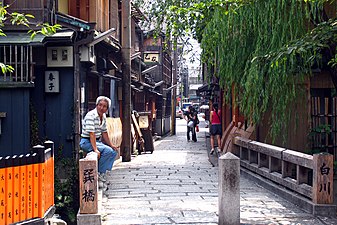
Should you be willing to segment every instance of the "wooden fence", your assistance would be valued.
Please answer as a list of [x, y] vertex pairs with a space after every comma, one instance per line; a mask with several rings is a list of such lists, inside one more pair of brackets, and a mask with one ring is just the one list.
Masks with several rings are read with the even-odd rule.
[[24, 155], [15, 156], [0, 157], [0, 224], [10, 224], [25, 221], [29, 222], [32, 219], [39, 219], [43, 220], [49, 212], [53, 211], [54, 207], [54, 145], [52, 141], [47, 141], [44, 146], [39, 145], [33, 147], [32, 153]]
[[241, 158], [241, 166], [288, 189], [290, 189], [309, 199], [315, 204], [320, 204], [333, 205], [333, 155], [325, 153], [310, 155], [287, 149], [259, 142], [253, 141], [249, 139], [241, 137], [234, 137], [233, 141], [234, 145], [233, 152]]

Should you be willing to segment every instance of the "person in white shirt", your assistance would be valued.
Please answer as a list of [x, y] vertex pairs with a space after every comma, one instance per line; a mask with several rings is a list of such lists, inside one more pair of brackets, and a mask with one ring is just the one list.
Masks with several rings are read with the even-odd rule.
[[[82, 131], [80, 143], [80, 148], [88, 153], [93, 151], [93, 152], [97, 153], [99, 161], [98, 162], [98, 173], [103, 174], [111, 170], [114, 162], [117, 155], [117, 146], [114, 146], [109, 138], [107, 131], [106, 122], [106, 113], [111, 104], [111, 100], [104, 96], [99, 96], [96, 101], [96, 108], [88, 112], [83, 120], [82, 125]], [[103, 144], [102, 139], [104, 142]]]

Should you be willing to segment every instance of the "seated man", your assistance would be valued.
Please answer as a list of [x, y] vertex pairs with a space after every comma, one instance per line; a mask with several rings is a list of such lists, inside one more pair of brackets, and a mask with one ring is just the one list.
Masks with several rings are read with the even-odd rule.
[[[111, 104], [111, 100], [104, 96], [99, 96], [96, 101], [96, 108], [88, 112], [85, 117], [82, 123], [82, 131], [80, 145], [81, 149], [87, 152], [93, 152], [97, 153], [99, 159], [98, 164], [99, 180], [104, 182], [104, 178], [102, 178], [102, 174], [106, 173], [107, 170], [111, 171], [116, 155], [117, 157], [117, 147], [112, 144], [108, 136], [106, 124], [106, 113]], [[104, 141], [104, 144], [101, 140], [101, 137]]]

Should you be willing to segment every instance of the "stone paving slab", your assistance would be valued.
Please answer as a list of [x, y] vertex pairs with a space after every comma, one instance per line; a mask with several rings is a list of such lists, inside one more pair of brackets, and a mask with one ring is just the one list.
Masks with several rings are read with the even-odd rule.
[[[176, 135], [163, 138], [155, 142], [155, 151], [151, 154], [143, 154], [133, 158], [130, 162], [123, 162], [115, 165], [112, 171], [107, 175], [108, 184], [108, 190], [104, 191], [103, 208], [103, 225], [128, 224], [218, 224], [218, 168], [210, 163], [205, 138], [206, 129], [202, 127], [202, 118], [198, 135], [198, 142], [186, 142], [186, 125], [184, 121], [177, 120]], [[240, 218], [241, 224], [289, 224], [328, 225], [337, 224], [337, 218], [317, 217], [305, 212], [286, 200], [263, 188], [247, 178], [241, 177], [240, 182]]]

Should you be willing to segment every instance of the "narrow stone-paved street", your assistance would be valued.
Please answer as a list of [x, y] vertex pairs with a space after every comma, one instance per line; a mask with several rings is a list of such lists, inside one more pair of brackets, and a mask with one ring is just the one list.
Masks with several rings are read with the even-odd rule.
[[[186, 121], [177, 119], [177, 135], [165, 137], [155, 142], [155, 150], [152, 154], [148, 153], [132, 158], [131, 162], [122, 162], [115, 165], [112, 171], [107, 177], [110, 183], [103, 197], [103, 225], [122, 224], [218, 224], [218, 167], [213, 167], [208, 158], [205, 136], [206, 128], [203, 120], [200, 124], [201, 129], [198, 135], [198, 142], [186, 142]], [[337, 220], [330, 218], [317, 217], [305, 212], [289, 202], [268, 191], [246, 178], [241, 177], [240, 186], [241, 224], [308, 224], [312, 225], [327, 224], [337, 224]]]

